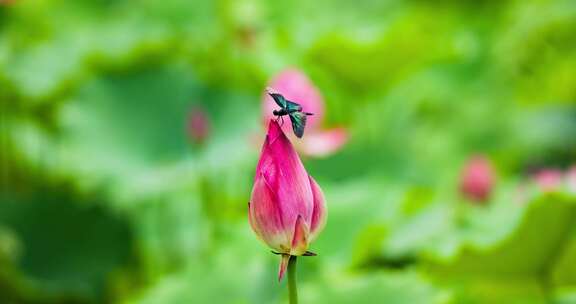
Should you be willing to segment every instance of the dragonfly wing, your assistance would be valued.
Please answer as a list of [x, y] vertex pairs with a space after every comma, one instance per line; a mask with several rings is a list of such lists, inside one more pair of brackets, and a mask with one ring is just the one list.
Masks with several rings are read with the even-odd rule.
[[289, 113], [294, 112], [300, 112], [302, 111], [302, 107], [300, 104], [287, 100], [286, 101], [286, 108]]
[[300, 138], [303, 136], [305, 127], [306, 125], [307, 116], [305, 113], [299, 112], [294, 112], [289, 114], [290, 119], [292, 126], [294, 132], [297, 137]]
[[286, 108], [287, 106], [287, 102], [288, 102], [283, 96], [283, 95], [276, 93], [268, 92], [269, 95], [273, 98], [277, 105], [281, 107], [282, 108]]

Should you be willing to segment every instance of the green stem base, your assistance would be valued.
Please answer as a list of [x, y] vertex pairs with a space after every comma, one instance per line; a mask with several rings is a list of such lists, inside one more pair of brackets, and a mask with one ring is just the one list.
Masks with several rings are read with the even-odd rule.
[[288, 282], [289, 300], [289, 304], [297, 304], [298, 302], [297, 288], [296, 277], [296, 268], [297, 256], [290, 256], [287, 269], [288, 275]]

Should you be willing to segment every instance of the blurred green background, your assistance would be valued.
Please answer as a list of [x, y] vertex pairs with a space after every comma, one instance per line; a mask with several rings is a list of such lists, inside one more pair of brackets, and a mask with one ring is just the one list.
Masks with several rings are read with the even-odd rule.
[[[0, 303], [287, 303], [285, 282], [277, 283], [278, 259], [251, 232], [247, 218], [247, 202], [263, 136], [262, 93], [268, 82], [288, 67], [301, 70], [319, 90], [326, 103], [325, 128], [344, 126], [350, 137], [341, 149], [323, 159], [302, 155], [304, 163], [326, 194], [329, 212], [327, 227], [311, 248], [319, 257], [300, 258], [298, 274], [301, 303], [576, 303], [576, 170], [570, 168], [576, 164], [576, 2], [570, 0], [438, 1], [272, 1], [96, 0], [90, 1], [0, 0]], [[488, 160], [490, 185], [478, 186], [490, 196], [480, 199], [463, 190], [466, 164], [477, 156]], [[200, 135], [190, 129], [191, 111], [200, 111]]]

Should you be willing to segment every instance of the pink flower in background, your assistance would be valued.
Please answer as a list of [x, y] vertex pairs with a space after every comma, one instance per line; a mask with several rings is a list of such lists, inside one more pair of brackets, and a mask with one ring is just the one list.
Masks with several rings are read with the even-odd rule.
[[570, 192], [576, 193], [576, 166], [572, 166], [567, 172], [565, 177], [567, 185], [568, 188]]
[[[319, 157], [330, 155], [339, 150], [346, 142], [348, 138], [348, 134], [344, 128], [340, 128], [326, 129], [322, 128], [322, 124], [325, 112], [325, 106], [324, 101], [319, 91], [304, 73], [297, 69], [292, 68], [285, 70], [272, 79], [268, 86], [282, 95], [289, 100], [302, 105], [303, 111], [315, 114], [308, 117], [307, 124], [304, 137], [296, 142], [299, 150], [308, 156]], [[263, 114], [265, 123], [274, 117], [272, 111], [279, 108], [272, 98], [266, 92], [263, 95]], [[294, 139], [292, 132], [290, 122], [283, 123], [282, 128], [287, 135]]]
[[268, 127], [268, 131], [257, 167], [254, 184], [249, 205], [249, 220], [252, 228], [258, 237], [271, 248], [282, 255], [282, 261], [280, 265], [279, 280], [283, 277], [290, 256], [298, 256], [307, 254], [308, 246], [317, 236], [324, 226], [326, 221], [326, 211], [324, 195], [319, 186], [307, 172], [292, 145], [276, 121], [271, 120]]
[[194, 106], [190, 111], [188, 117], [187, 126], [187, 130], [189, 135], [193, 142], [199, 144], [203, 144], [208, 137], [210, 132], [210, 123], [209, 118], [207, 114], [204, 109], [198, 106]]
[[489, 197], [492, 191], [495, 178], [495, 174], [491, 163], [485, 156], [476, 156], [467, 161], [463, 170], [461, 178], [460, 191], [466, 198], [476, 202], [485, 202]]
[[537, 172], [533, 176], [533, 180], [539, 187], [542, 191], [547, 192], [558, 190], [561, 186], [563, 181], [563, 174], [560, 170], [554, 169], [550, 169], [546, 168], [548, 169], [543, 169]]
[[[574, 166], [565, 171], [553, 168], [542, 168], [534, 173], [530, 174], [529, 177], [528, 182], [521, 184], [521, 187], [523, 195], [523, 202], [527, 202], [535, 196], [541, 194], [542, 192], [567, 191], [576, 194], [576, 166]], [[537, 191], [528, 192], [529, 187]]]

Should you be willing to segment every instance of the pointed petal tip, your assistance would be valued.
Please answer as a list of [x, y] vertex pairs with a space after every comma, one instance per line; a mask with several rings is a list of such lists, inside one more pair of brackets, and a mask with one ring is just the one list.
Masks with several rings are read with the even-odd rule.
[[269, 130], [273, 128], [278, 128], [280, 127], [276, 119], [271, 119], [269, 120], [269, 124], [268, 126]]
[[284, 132], [276, 119], [270, 119], [267, 132], [267, 136], [268, 144], [272, 144], [276, 139], [284, 138], [285, 142], [289, 143], [289, 141]]
[[288, 264], [290, 257], [290, 255], [284, 254], [282, 254], [279, 270], [278, 277], [278, 281], [281, 282], [285, 274]]

